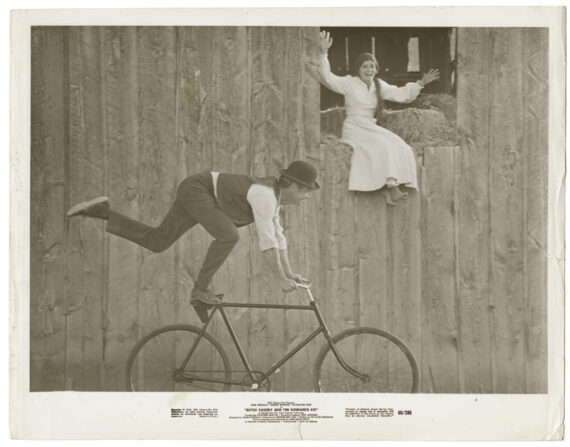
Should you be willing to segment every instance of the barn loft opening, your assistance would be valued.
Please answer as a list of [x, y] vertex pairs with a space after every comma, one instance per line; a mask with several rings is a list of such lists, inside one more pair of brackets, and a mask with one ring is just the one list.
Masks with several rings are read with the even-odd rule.
[[[362, 52], [372, 52], [379, 62], [381, 78], [388, 83], [400, 86], [410, 82], [415, 82], [432, 67], [440, 70], [441, 79], [429, 85], [422, 91], [422, 95], [439, 94], [455, 95], [456, 87], [456, 28], [446, 28], [376, 27], [358, 28], [350, 27], [328, 27], [323, 29], [330, 33], [334, 43], [328, 53], [332, 71], [341, 77], [350, 73], [350, 60]], [[344, 98], [322, 86], [321, 91], [321, 110], [344, 105]], [[390, 108], [400, 108], [404, 106], [388, 102], [386, 106]]]

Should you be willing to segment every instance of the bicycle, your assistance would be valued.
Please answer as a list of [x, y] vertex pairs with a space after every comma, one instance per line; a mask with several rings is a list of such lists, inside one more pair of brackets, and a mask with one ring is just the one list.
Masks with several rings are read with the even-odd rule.
[[[183, 324], [171, 325], [156, 330], [143, 337], [133, 348], [126, 363], [126, 384], [129, 391], [230, 391], [237, 386], [243, 391], [272, 391], [269, 377], [299, 351], [320, 334], [324, 335], [326, 342], [316, 359], [313, 372], [313, 384], [316, 392], [352, 392], [417, 393], [420, 385], [420, 375], [417, 362], [411, 351], [401, 339], [391, 333], [371, 327], [359, 327], [346, 330], [332, 337], [309, 286], [297, 283], [297, 287], [306, 291], [309, 301], [308, 305], [236, 303], [224, 302], [214, 305], [202, 327]], [[265, 372], [254, 370], [248, 360], [226, 313], [225, 308], [250, 308], [313, 311], [320, 326], [276, 362]], [[206, 331], [217, 311], [219, 312], [245, 369], [233, 372], [228, 356], [221, 343]], [[234, 378], [234, 373], [243, 373], [241, 378]]]

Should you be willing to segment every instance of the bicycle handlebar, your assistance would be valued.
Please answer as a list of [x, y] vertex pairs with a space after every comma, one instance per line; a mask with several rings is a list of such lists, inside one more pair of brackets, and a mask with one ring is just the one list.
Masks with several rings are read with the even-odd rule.
[[310, 284], [306, 284], [295, 282], [296, 288], [304, 289], [306, 292], [308, 297], [311, 302], [315, 302], [314, 296], [313, 295], [311, 291]]

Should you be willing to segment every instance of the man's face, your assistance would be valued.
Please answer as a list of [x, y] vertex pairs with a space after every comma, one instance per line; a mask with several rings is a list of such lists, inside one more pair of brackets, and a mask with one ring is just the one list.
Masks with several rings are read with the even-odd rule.
[[284, 190], [282, 194], [282, 203], [288, 205], [298, 205], [302, 202], [310, 197], [312, 190], [305, 186], [301, 185], [297, 183], [293, 183], [292, 185]]

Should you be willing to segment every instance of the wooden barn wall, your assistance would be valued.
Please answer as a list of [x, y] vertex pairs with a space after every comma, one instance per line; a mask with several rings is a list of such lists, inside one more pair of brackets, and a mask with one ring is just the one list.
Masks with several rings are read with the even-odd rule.
[[[546, 286], [548, 107], [548, 35], [545, 29], [458, 29], [459, 43], [457, 109], [459, 145], [425, 143], [438, 127], [433, 111], [423, 110], [390, 112], [386, 126], [408, 139], [416, 152], [420, 190], [396, 207], [387, 207], [381, 193], [345, 193], [350, 163], [350, 149], [332, 138], [321, 147], [327, 176], [320, 194], [325, 203], [340, 203], [338, 212], [328, 208], [324, 212], [327, 243], [322, 259], [339, 259], [330, 266], [329, 292], [337, 296], [340, 303], [333, 313], [335, 324], [384, 326], [406, 340], [420, 361], [423, 393], [545, 393], [547, 389]], [[335, 108], [322, 113], [322, 133], [339, 136], [344, 111]]]
[[457, 300], [459, 391], [497, 391], [506, 393], [547, 392], [546, 278], [548, 111], [548, 30], [538, 28], [459, 28], [458, 33], [458, 127], [462, 137], [456, 174], [460, 180], [457, 195], [458, 201]]
[[[318, 33], [317, 29], [242, 27], [45, 27], [32, 29], [32, 130], [31, 270], [31, 390], [124, 390], [124, 365], [129, 351], [140, 336], [163, 325], [179, 322], [195, 324], [200, 322], [189, 304], [189, 295], [211, 238], [198, 226], [167, 251], [156, 255], [117, 237], [108, 237], [100, 220], [65, 218], [65, 210], [74, 203], [102, 194], [110, 196], [114, 208], [151, 224], [158, 224], [174, 199], [178, 183], [187, 175], [209, 169], [258, 175], [274, 175], [292, 159], [309, 157], [319, 138], [319, 84], [308, 74], [303, 61], [315, 59], [308, 52]], [[266, 281], [254, 228], [240, 229], [241, 241], [214, 280], [214, 290], [225, 291], [232, 300], [283, 302], [283, 295]], [[284, 351], [296, 340], [307, 320], [278, 310], [272, 319], [262, 310], [232, 312], [239, 333], [259, 370], [270, 366], [269, 353]], [[315, 211], [302, 208], [287, 212], [284, 223], [290, 239], [292, 261], [299, 271], [310, 272], [319, 241], [312, 236], [317, 217]], [[274, 377], [276, 390], [294, 383], [297, 370], [304, 370], [304, 360], [299, 356], [288, 370]], [[212, 331], [228, 341], [224, 328], [217, 326]], [[301, 295], [289, 299], [301, 301]]]
[[[286, 210], [283, 216], [293, 268], [313, 279], [314, 291], [333, 332], [360, 325], [383, 327], [396, 333], [409, 344], [420, 361], [424, 392], [544, 392], [546, 388], [546, 248], [547, 33], [539, 29], [459, 29], [458, 123], [462, 138], [460, 146], [423, 146], [417, 155], [421, 189], [395, 208], [387, 206], [381, 193], [347, 193], [350, 152], [341, 144], [320, 144], [319, 86], [311, 71], [318, 28], [172, 27], [34, 28], [32, 33], [31, 390], [124, 390], [124, 364], [130, 348], [144, 334], [160, 326], [180, 322], [199, 323], [187, 300], [210, 240], [203, 228], [195, 227], [166, 252], [157, 255], [105, 233], [103, 223], [88, 219], [65, 220], [65, 211], [72, 203], [103, 194], [110, 196], [114, 208], [146, 222], [157, 225], [174, 198], [177, 184], [188, 174], [210, 169], [259, 175], [272, 174], [296, 157], [315, 161], [321, 170], [321, 190], [300, 208]], [[297, 311], [231, 310], [237, 331], [257, 370], [267, 369], [276, 358], [314, 329], [314, 319]], [[231, 301], [302, 302], [301, 291], [285, 296], [266, 280], [254, 228], [242, 228], [240, 243], [214, 279], [214, 290], [225, 292]], [[275, 391], [312, 391], [312, 365], [321, 343], [313, 342], [271, 379]], [[217, 324], [211, 330], [224, 341], [230, 341], [223, 327]], [[232, 365], [239, 366], [239, 359], [232, 353]]]

